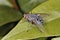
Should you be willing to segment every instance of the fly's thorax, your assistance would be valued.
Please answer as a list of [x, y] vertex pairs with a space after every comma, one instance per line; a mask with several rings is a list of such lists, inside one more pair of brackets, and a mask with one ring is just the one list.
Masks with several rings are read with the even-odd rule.
[[32, 21], [36, 19], [36, 16], [34, 14], [29, 14], [28, 19], [28, 20]]

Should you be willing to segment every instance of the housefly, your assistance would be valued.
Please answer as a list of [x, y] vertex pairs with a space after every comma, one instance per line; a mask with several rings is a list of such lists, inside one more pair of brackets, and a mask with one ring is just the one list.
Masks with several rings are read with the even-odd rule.
[[24, 18], [29, 22], [30, 22], [35, 25], [36, 25], [38, 29], [42, 32], [44, 32], [43, 27], [44, 21], [42, 17], [42, 15], [38, 14], [24, 14]]

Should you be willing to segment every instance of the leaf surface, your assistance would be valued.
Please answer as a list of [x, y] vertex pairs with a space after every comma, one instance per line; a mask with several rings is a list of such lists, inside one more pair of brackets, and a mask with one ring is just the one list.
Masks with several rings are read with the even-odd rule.
[[0, 26], [4, 25], [5, 24], [10, 22], [14, 22], [20, 20], [22, 16], [22, 14], [18, 11], [10, 7], [6, 6], [0, 5]]

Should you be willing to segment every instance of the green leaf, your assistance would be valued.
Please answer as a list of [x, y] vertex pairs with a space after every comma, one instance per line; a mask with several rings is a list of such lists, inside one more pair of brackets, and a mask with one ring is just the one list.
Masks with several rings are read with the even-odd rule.
[[47, 0], [17, 0], [20, 7], [23, 12], [25, 12], [25, 13], [30, 11], [38, 5], [46, 1]]
[[0, 5], [0, 26], [1, 26], [7, 23], [17, 21], [21, 19], [22, 15], [20, 12], [10, 7], [6, 6], [4, 6]]
[[34, 40], [47, 40], [47, 37], [41, 37], [36, 39]]
[[[6, 6], [0, 5], [0, 36], [1, 38], [5, 35], [17, 24], [15, 23], [11, 23], [9, 22], [14, 22], [20, 20], [22, 16], [22, 14], [18, 11], [10, 7]], [[7, 25], [7, 23], [8, 23], [8, 24]], [[2, 37], [1, 37], [1, 36], [2, 36]]]
[[42, 19], [47, 19], [43, 21], [47, 22], [43, 25], [45, 29], [44, 31], [46, 32], [43, 32], [43, 33], [39, 31], [36, 27], [36, 25], [34, 25], [28, 22], [23, 18], [17, 25], [14, 29], [9, 32], [2, 40], [6, 39], [7, 40], [12, 39], [10, 40], [15, 39], [19, 39], [17, 38], [24, 39], [32, 39], [40, 37], [47, 37], [52, 36], [56, 36], [60, 35], [60, 30], [59, 32], [60, 28], [60, 0], [49, 0], [44, 3], [40, 5], [31, 11], [34, 13], [47, 13], [49, 16], [45, 18]]

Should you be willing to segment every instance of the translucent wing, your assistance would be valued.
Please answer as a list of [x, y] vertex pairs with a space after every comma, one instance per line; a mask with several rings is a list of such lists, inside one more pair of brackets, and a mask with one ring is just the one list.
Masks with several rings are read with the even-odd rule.
[[50, 15], [47, 13], [31, 13], [33, 12], [29, 13], [29, 14], [33, 14], [43, 17], [41, 18], [46, 18]]
[[42, 32], [44, 32], [44, 28], [43, 30], [44, 26], [43, 28], [44, 20], [39, 16], [37, 21], [36, 22], [36, 27]]
[[45, 32], [43, 25], [37, 25], [37, 27], [41, 32]]
[[37, 15], [43, 17], [48, 17], [50, 15], [46, 13], [34, 13]]

